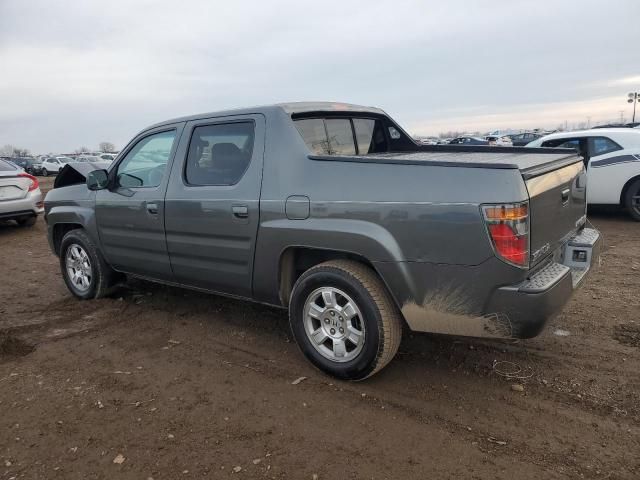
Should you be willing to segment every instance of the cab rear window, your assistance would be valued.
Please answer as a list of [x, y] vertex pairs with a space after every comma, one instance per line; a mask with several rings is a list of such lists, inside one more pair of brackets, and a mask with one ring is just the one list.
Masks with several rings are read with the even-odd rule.
[[388, 152], [387, 138], [384, 132], [382, 123], [379, 119], [361, 118], [307, 118], [295, 120], [296, 127], [311, 152], [316, 155], [365, 155], [371, 153]]

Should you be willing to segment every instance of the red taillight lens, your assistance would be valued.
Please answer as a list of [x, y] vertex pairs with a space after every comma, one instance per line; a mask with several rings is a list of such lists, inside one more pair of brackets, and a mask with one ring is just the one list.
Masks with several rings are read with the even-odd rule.
[[494, 224], [489, 226], [489, 230], [497, 253], [505, 259], [513, 263], [520, 265], [527, 265], [527, 238], [524, 236], [517, 236], [509, 225], [503, 224]]
[[528, 204], [517, 204], [491, 205], [482, 207], [483, 214], [493, 246], [497, 255], [504, 260], [509, 263], [519, 266], [527, 267], [529, 263], [529, 225]]
[[27, 173], [19, 173], [18, 176], [21, 177], [28, 178], [31, 182], [31, 183], [28, 189], [29, 192], [34, 190], [38, 188], [39, 187], [39, 183], [36, 177], [33, 176]]

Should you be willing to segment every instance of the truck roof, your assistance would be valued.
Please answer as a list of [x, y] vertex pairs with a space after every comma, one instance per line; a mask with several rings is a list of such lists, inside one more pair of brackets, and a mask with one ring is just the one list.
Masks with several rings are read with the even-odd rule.
[[359, 112], [386, 115], [384, 111], [378, 108], [339, 102], [321, 102], [291, 102], [257, 106], [244, 108], [208, 112], [192, 115], [174, 118], [154, 124], [144, 129], [145, 130], [160, 127], [160, 126], [212, 117], [227, 116], [259, 113], [264, 114], [279, 110], [291, 115], [318, 112]]

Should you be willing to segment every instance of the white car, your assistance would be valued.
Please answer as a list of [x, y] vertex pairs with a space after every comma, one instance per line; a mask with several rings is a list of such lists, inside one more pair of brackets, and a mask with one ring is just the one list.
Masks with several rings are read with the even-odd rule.
[[58, 156], [56, 157], [49, 157], [43, 160], [42, 165], [42, 169], [44, 177], [51, 174], [57, 174], [67, 163], [75, 161], [72, 158], [63, 156]]
[[100, 160], [100, 161], [104, 161], [111, 162], [117, 157], [117, 154], [113, 153], [102, 153], [96, 156], [98, 156]]
[[507, 135], [491, 135], [491, 134], [484, 137], [484, 140], [486, 140], [490, 146], [513, 146], [511, 138]]
[[21, 226], [32, 226], [36, 223], [38, 215], [42, 214], [44, 210], [42, 196], [38, 180], [33, 176], [25, 172], [23, 169], [8, 161], [0, 160], [0, 221], [10, 220], [14, 220]]
[[542, 137], [528, 144], [527, 147], [560, 147], [577, 149], [585, 159], [588, 180], [587, 199], [587, 204], [620, 205], [626, 208], [635, 220], [640, 221], [640, 130], [627, 128], [591, 129], [590, 130], [556, 133]]

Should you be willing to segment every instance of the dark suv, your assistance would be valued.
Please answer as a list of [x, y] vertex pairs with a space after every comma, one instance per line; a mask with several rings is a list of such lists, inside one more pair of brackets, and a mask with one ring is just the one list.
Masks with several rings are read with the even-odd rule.
[[18, 157], [14, 157], [9, 159], [12, 163], [24, 169], [28, 173], [32, 175], [42, 175], [43, 169], [41, 161], [37, 159], [31, 158]]

